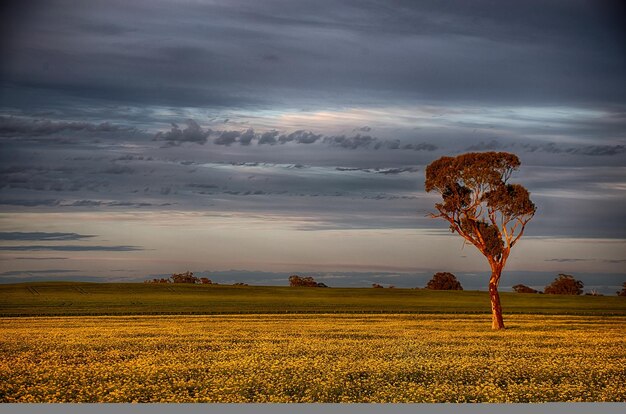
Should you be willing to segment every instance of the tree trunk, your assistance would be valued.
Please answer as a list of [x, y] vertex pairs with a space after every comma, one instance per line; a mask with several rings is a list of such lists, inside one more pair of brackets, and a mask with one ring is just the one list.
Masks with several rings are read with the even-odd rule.
[[505, 328], [502, 316], [502, 310], [499, 296], [497, 288], [498, 286], [501, 274], [501, 269], [492, 269], [492, 273], [489, 284], [489, 291], [491, 303], [492, 313], [492, 329], [497, 330], [503, 329]]

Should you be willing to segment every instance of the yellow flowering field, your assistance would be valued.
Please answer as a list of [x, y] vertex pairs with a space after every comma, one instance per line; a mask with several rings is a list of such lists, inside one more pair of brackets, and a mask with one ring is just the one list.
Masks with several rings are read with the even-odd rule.
[[626, 401], [626, 317], [604, 317], [517, 315], [507, 317], [507, 331], [497, 332], [490, 330], [490, 315], [281, 315], [74, 317], [0, 318], [0, 401], [5, 402], [483, 402]]

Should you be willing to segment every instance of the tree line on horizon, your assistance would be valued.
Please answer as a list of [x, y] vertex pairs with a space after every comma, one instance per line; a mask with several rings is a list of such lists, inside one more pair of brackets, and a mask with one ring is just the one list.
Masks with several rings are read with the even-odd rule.
[[[522, 284], [518, 284], [512, 287], [516, 293], [535, 294], [583, 295], [584, 282], [575, 279], [572, 275], [564, 274], [559, 274], [551, 284], [546, 286], [543, 292]], [[168, 283], [185, 284], [219, 285], [205, 277], [198, 277], [194, 276], [193, 272], [187, 271], [182, 273], [174, 273], [168, 278], [155, 278], [143, 281], [145, 283], [164, 284]], [[462, 291], [463, 287], [454, 274], [447, 272], [436, 272], [424, 288], [424, 289], [435, 290], [457, 290]], [[325, 283], [317, 282], [312, 276], [301, 276], [293, 274], [288, 278], [290, 287], [314, 287], [329, 288]], [[621, 291], [616, 292], [618, 296], [626, 297], [626, 282], [624, 282]], [[593, 296], [604, 296], [594, 290], [585, 294]], [[384, 288], [384, 286], [378, 283], [372, 283], [372, 288]], [[232, 284], [235, 286], [249, 286], [246, 283], [239, 282]], [[390, 288], [395, 288], [394, 284], [387, 287]]]

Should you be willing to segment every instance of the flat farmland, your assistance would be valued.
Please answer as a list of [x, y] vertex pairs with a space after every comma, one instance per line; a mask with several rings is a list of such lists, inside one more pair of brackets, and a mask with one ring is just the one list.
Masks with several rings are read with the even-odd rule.
[[[121, 283], [87, 283], [47, 282], [0, 285], [0, 316], [131, 315], [188, 314], [309, 313], [490, 313], [489, 293], [476, 291], [435, 291], [419, 289], [327, 288], [304, 288], [249, 286]], [[626, 315], [626, 301], [623, 297], [609, 296], [605, 297], [526, 294], [509, 293], [503, 292], [501, 296], [505, 316], [518, 313], [527, 314]]]
[[626, 344], [624, 338], [625, 317], [530, 315], [512, 315], [507, 318], [508, 330], [496, 332], [490, 330], [490, 315], [446, 314], [415, 315], [397, 314], [375, 315], [335, 314], [281, 315], [262, 315], [22, 317], [0, 319], [2, 330], [0, 342], [0, 402], [479, 402], [626, 401]]
[[471, 402], [626, 401], [626, 300], [616, 297], [501, 294], [507, 330], [492, 332], [488, 293], [471, 291], [452, 292], [405, 289], [292, 288], [286, 287], [117, 284], [50, 282], [0, 286], [0, 402]]

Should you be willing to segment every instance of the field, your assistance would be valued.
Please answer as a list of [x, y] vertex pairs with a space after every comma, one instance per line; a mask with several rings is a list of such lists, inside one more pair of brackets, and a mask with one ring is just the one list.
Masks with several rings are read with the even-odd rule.
[[[438, 291], [407, 289], [337, 288], [305, 288], [217, 285], [219, 286], [172, 284], [113, 284], [48, 282], [0, 285], [0, 316], [133, 315], [166, 314], [317, 313], [490, 313], [489, 293], [474, 291]], [[588, 315], [626, 315], [626, 299], [615, 296], [604, 297], [500, 293], [505, 314], [565, 314]]]
[[607, 318], [570, 316], [517, 315], [508, 318], [509, 329], [503, 332], [491, 332], [489, 315], [342, 315], [130, 316], [88, 317], [3, 318], [0, 360], [0, 402], [398, 402], [534, 402], [557, 401], [626, 401], [626, 345], [624, 341], [624, 317]]
[[40, 283], [0, 286], [0, 402], [497, 402], [602, 401], [626, 402], [626, 300], [616, 297], [572, 297], [548, 295], [502, 294], [507, 330], [492, 332], [486, 292], [440, 292], [404, 289], [325, 289], [274, 287], [197, 286], [130, 284]]

